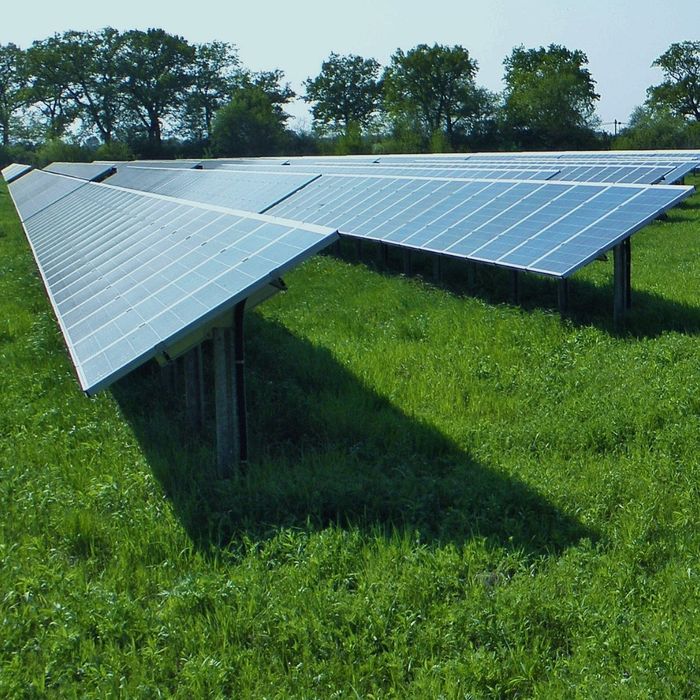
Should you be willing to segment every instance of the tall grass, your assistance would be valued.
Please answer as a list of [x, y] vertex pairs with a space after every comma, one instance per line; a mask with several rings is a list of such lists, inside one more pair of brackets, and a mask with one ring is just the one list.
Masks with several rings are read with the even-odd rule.
[[460, 265], [448, 264], [443, 287], [428, 281], [429, 261], [416, 263], [426, 279], [375, 269], [369, 249], [361, 262], [318, 256], [287, 277], [288, 291], [251, 312], [247, 322], [250, 424], [253, 459], [246, 473], [224, 482], [213, 478], [211, 437], [188, 434], [178, 392], [168, 391], [155, 369], [146, 367], [91, 401], [81, 394], [4, 185], [0, 204], [0, 697], [417, 697], [695, 697], [699, 690], [700, 462], [700, 196], [633, 238], [634, 310], [623, 333], [612, 330], [612, 262], [593, 264], [574, 278], [571, 316], [562, 322], [555, 310], [556, 289], [544, 279], [525, 279], [522, 307], [509, 304], [506, 276], [485, 268], [468, 291]]

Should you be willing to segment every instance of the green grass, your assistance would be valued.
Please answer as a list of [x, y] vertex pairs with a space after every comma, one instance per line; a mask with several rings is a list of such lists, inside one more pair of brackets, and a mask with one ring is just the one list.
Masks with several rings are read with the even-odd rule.
[[247, 320], [251, 463], [247, 474], [226, 482], [213, 478], [211, 431], [202, 438], [186, 434], [179, 395], [167, 392], [154, 368], [144, 368], [91, 401], [81, 394], [10, 199], [0, 185], [0, 697], [218, 697], [265, 698], [698, 697], [700, 685], [700, 196], [633, 238], [634, 310], [624, 333], [612, 332], [611, 261], [595, 263], [577, 275], [572, 286], [572, 318], [560, 322], [554, 285], [536, 278], [525, 279], [522, 308], [507, 304], [507, 276], [491, 269], [480, 272], [474, 294], [466, 294], [459, 265], [448, 266], [446, 287], [373, 269], [370, 250], [364, 263], [318, 256], [285, 278], [291, 290], [259, 307]]

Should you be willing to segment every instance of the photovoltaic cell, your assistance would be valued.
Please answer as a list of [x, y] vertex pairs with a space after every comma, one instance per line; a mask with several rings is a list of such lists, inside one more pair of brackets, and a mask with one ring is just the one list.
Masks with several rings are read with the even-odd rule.
[[21, 220], [24, 222], [37, 213], [64, 197], [87, 184], [84, 180], [52, 174], [39, 170], [33, 170], [22, 177], [12, 182], [10, 186], [10, 191]]
[[462, 181], [443, 179], [335, 176], [325, 175], [269, 211], [273, 214], [337, 228], [342, 234], [389, 243], [403, 247], [448, 255], [560, 277], [567, 277], [692, 193], [693, 188], [679, 187], [581, 184], [546, 182], [500, 181]]
[[44, 168], [45, 171], [95, 182], [100, 182], [114, 172], [115, 168], [114, 164], [100, 163], [83, 163], [61, 162], [54, 162]]
[[[86, 183], [24, 220], [24, 226], [84, 390], [91, 395], [171, 346], [281, 275], [286, 270], [332, 242], [337, 234], [331, 229], [271, 217], [184, 202], [157, 195], [135, 192], [102, 184]], [[41, 172], [43, 178], [77, 181]], [[10, 186], [13, 198], [17, 195], [14, 184]]]
[[257, 171], [244, 166], [240, 169], [232, 170], [222, 168], [215, 170], [161, 170], [154, 168], [141, 169], [136, 167], [128, 167], [125, 174], [124, 168], [106, 182], [109, 184], [116, 184], [141, 191], [146, 191], [196, 202], [260, 213], [318, 177], [318, 173], [291, 172], [280, 167], [279, 171]]
[[423, 167], [350, 164], [346, 165], [339, 164], [287, 165], [266, 166], [262, 163], [256, 166], [246, 166], [226, 164], [219, 167], [219, 171], [223, 170], [238, 172], [246, 172], [247, 168], [259, 170], [264, 168], [270, 172], [304, 173], [311, 172], [319, 174], [378, 175], [444, 177], [470, 179], [503, 179], [546, 180], [558, 174], [558, 169], [526, 169], [472, 168], [464, 167], [456, 168], [440, 166]]
[[5, 181], [8, 184], [21, 177], [32, 170], [33, 166], [22, 164], [13, 163], [2, 169], [2, 174]]

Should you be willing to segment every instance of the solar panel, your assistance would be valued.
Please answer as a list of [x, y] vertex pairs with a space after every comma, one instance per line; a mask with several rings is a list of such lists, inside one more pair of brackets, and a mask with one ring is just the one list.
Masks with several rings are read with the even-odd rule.
[[363, 165], [359, 164], [345, 165], [335, 163], [331, 164], [295, 165], [281, 165], [265, 166], [261, 163], [255, 166], [225, 164], [220, 166], [218, 170], [245, 172], [249, 169], [266, 167], [269, 172], [313, 172], [319, 174], [382, 175], [443, 177], [471, 178], [480, 179], [503, 179], [546, 180], [552, 178], [558, 173], [558, 169], [526, 169], [472, 168], [464, 167], [456, 168], [441, 166], [422, 167], [410, 166]]
[[147, 167], [135, 166], [128, 164], [118, 164], [116, 173], [110, 176], [106, 181], [110, 185], [145, 191], [152, 191], [161, 184], [171, 179], [179, 172], [189, 172], [189, 169], [184, 171], [180, 169]]
[[45, 171], [95, 182], [99, 182], [103, 180], [115, 171], [115, 164], [99, 163], [84, 163], [62, 162], [54, 162], [44, 168]]
[[177, 160], [140, 160], [130, 161], [129, 164], [132, 165], [142, 167], [168, 168], [187, 169], [198, 169], [202, 167], [202, 161], [199, 160], [183, 159]]
[[8, 184], [21, 177], [32, 170], [33, 166], [22, 164], [13, 163], [2, 169], [2, 174], [5, 181]]
[[692, 193], [691, 187], [574, 184], [547, 182], [452, 180], [444, 179], [325, 175], [269, 211], [273, 214], [337, 228], [340, 233], [381, 242], [565, 278], [614, 246]]
[[[149, 359], [162, 353], [281, 275], [286, 270], [331, 243], [336, 237], [334, 230], [268, 216], [185, 202], [162, 196], [131, 191], [102, 184], [86, 183], [23, 221], [24, 226], [82, 386], [88, 394], [93, 394]], [[50, 188], [49, 180], [79, 182], [62, 176], [38, 173]], [[17, 182], [10, 187], [13, 198], [18, 195]]]
[[197, 202], [256, 212], [261, 212], [280, 201], [319, 176], [318, 173], [294, 172], [280, 168], [276, 170], [259, 171], [244, 167], [239, 169], [222, 168], [215, 170], [161, 170], [153, 168], [142, 169], [134, 167], [129, 167], [129, 185], [124, 185], [125, 178], [120, 179], [120, 173], [108, 180], [108, 184], [114, 183], [143, 191], [148, 191]]
[[604, 166], [598, 165], [583, 165], [579, 166], [561, 165], [560, 170], [552, 179], [561, 181], [582, 182], [603, 182], [637, 184], [655, 184], [661, 181], [669, 171], [669, 166], [657, 167], [617, 165]]
[[24, 222], [38, 212], [85, 185], [86, 181], [74, 178], [52, 174], [39, 170], [33, 170], [10, 184], [10, 191], [21, 220]]

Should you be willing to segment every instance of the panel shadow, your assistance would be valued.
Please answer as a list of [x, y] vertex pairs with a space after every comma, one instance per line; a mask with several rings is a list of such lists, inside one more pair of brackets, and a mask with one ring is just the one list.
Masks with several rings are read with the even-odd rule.
[[317, 530], [332, 524], [377, 533], [408, 532], [425, 542], [462, 544], [475, 537], [486, 541], [488, 546], [520, 550], [535, 554], [557, 553], [585, 538], [598, 539], [596, 534], [526, 484], [477, 461], [438, 430], [407, 415], [361, 382], [327, 351], [291, 334], [286, 328], [252, 313], [247, 317], [247, 381], [252, 462], [245, 473], [225, 482], [214, 479], [211, 417], [202, 438], [186, 430], [179, 390], [165, 390], [157, 367], [145, 367], [113, 385], [112, 392], [133, 429], [153, 471], [190, 536], [201, 548], [226, 547], [246, 536], [265, 539], [284, 527]]

